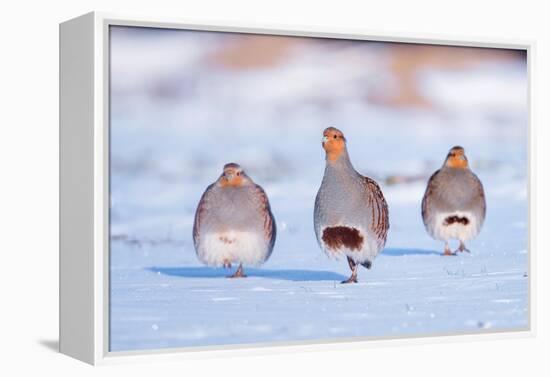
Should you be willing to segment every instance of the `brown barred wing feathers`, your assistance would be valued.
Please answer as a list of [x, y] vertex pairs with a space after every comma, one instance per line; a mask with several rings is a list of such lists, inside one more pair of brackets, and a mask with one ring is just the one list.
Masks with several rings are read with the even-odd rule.
[[382, 246], [385, 244], [389, 227], [389, 211], [387, 203], [383, 194], [378, 184], [373, 180], [367, 177], [364, 177], [366, 187], [368, 194], [369, 205], [372, 212], [371, 229], [378, 238], [379, 242]]

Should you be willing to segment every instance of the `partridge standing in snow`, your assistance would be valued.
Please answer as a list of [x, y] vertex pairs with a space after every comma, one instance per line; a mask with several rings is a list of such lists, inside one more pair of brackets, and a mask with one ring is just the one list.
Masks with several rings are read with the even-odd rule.
[[[422, 215], [425, 226], [430, 236], [435, 239], [445, 241], [444, 255], [455, 255], [457, 251], [469, 251], [465, 246], [464, 242], [472, 239], [478, 235], [484, 221], [486, 210], [485, 196], [482, 184], [476, 175], [469, 169], [468, 162], [462, 147], [456, 145], [449, 152], [443, 166], [430, 177], [422, 202]], [[458, 250], [453, 253], [450, 249], [448, 243], [450, 239], [458, 239], [460, 243]]]
[[352, 273], [350, 277], [341, 283], [357, 282], [357, 271], [359, 263], [370, 270], [375, 258], [385, 245], [389, 224], [387, 203], [377, 183], [373, 180], [358, 173], [351, 164], [346, 147], [346, 140], [342, 132], [335, 128], [329, 127], [323, 131], [322, 145], [326, 153], [326, 165], [323, 179], [316, 197], [314, 213], [314, 224], [316, 236], [321, 247], [329, 257], [338, 257], [345, 254]]
[[196, 252], [199, 259], [207, 265], [231, 268], [231, 263], [238, 263], [239, 267], [231, 277], [246, 277], [243, 271], [243, 264], [250, 265], [258, 265], [264, 263], [270, 256], [274, 246], [276, 235], [276, 226], [265, 191], [248, 177], [239, 165], [234, 163], [224, 165], [223, 172], [217, 181], [210, 185], [203, 194], [196, 211], [193, 232], [193, 238]]

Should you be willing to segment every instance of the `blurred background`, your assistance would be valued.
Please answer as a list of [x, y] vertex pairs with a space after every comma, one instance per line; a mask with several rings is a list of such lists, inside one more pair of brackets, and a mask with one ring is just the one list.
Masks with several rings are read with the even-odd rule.
[[387, 186], [400, 185], [406, 189], [394, 197], [396, 202], [410, 196], [410, 184], [419, 181], [424, 185], [430, 174], [442, 164], [448, 150], [455, 145], [464, 146], [474, 171], [504, 177], [506, 187], [524, 196], [527, 159], [527, 83], [525, 51], [409, 44], [124, 27], [111, 27], [111, 145], [112, 233], [114, 237], [188, 239], [195, 207], [204, 188], [218, 177], [224, 164], [231, 161], [241, 164], [252, 178], [283, 203], [306, 203], [310, 208], [324, 170], [324, 154], [320, 145], [322, 129], [329, 126], [337, 127], [345, 133], [351, 158], [357, 170]]
[[[527, 231], [528, 227], [527, 168], [528, 115], [526, 55], [523, 51], [410, 44], [111, 26], [110, 74], [111, 190], [110, 300], [111, 350], [212, 345], [363, 336], [392, 336], [525, 328], [528, 317]], [[321, 145], [322, 130], [330, 125], [339, 128], [347, 135], [349, 155], [357, 171], [379, 181], [390, 208], [390, 228], [386, 245], [371, 271], [361, 270], [359, 284], [343, 288], [335, 283], [349, 274], [347, 263], [329, 260], [318, 247], [313, 230], [313, 205], [324, 172], [325, 158]], [[279, 231], [273, 255], [260, 269], [247, 269], [250, 278], [228, 283], [222, 269], [207, 269], [196, 258], [191, 236], [195, 209], [204, 189], [220, 176], [224, 163], [237, 162], [267, 191]], [[419, 208], [429, 176], [442, 165], [450, 147], [463, 145], [471, 166], [484, 184], [489, 209], [481, 234], [467, 245], [473, 253], [455, 258], [439, 257], [444, 245], [426, 235]]]

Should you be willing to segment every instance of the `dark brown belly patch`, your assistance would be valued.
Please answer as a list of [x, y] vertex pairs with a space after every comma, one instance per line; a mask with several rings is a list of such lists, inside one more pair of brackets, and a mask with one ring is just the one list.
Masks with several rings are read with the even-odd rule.
[[347, 248], [351, 250], [361, 250], [363, 243], [363, 237], [360, 233], [356, 228], [341, 226], [334, 227], [329, 227], [325, 228], [323, 232], [322, 239], [328, 249], [337, 250], [343, 247]]
[[469, 220], [467, 217], [462, 217], [458, 216], [454, 215], [456, 216], [450, 216], [444, 219], [444, 225], [447, 226], [457, 223], [457, 224], [468, 225], [470, 221]]

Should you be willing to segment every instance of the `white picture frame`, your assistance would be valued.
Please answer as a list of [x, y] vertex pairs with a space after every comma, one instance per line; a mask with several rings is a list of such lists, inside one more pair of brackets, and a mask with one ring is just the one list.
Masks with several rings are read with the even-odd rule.
[[529, 325], [527, 330], [470, 334], [462, 335], [440, 334], [436, 336], [369, 339], [343, 339], [333, 343], [306, 342], [202, 347], [198, 349], [168, 349], [148, 351], [109, 352], [109, 301], [108, 215], [109, 207], [109, 140], [108, 29], [112, 25], [141, 26], [163, 28], [300, 36], [325, 37], [345, 39], [519, 49], [527, 51], [529, 91], [529, 183], [529, 240], [533, 240], [535, 200], [533, 179], [534, 165], [534, 147], [533, 102], [531, 98], [533, 92], [532, 59], [535, 48], [534, 41], [500, 40], [478, 38], [442, 37], [438, 35], [366, 33], [362, 30], [331, 30], [308, 27], [294, 27], [275, 25], [245, 25], [230, 23], [212, 25], [177, 19], [139, 17], [93, 12], [60, 24], [60, 352], [93, 365], [134, 361], [216, 357], [228, 355], [256, 354], [382, 346], [390, 344], [419, 344], [425, 342], [467, 341], [490, 338], [509, 338], [533, 336], [536, 332], [534, 292], [536, 251], [530, 241], [528, 253], [529, 279]]

